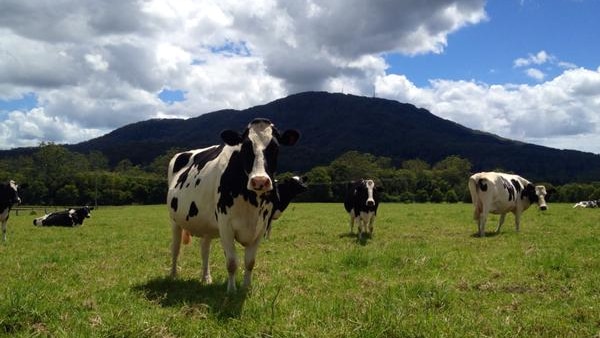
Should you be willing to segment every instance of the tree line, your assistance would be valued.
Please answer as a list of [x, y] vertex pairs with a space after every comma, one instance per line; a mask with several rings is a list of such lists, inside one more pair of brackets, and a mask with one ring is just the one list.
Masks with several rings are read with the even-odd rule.
[[[95, 151], [85, 154], [70, 151], [62, 146], [50, 143], [42, 143], [32, 155], [0, 159], [0, 180], [5, 181], [12, 179], [20, 183], [27, 183], [27, 188], [22, 190], [20, 194], [25, 204], [48, 205], [102, 205], [157, 204], [164, 203], [167, 190], [167, 172], [168, 162], [179, 149], [173, 149], [144, 166], [134, 164], [128, 160], [123, 160], [111, 167], [108, 160], [102, 153]], [[466, 182], [472, 173], [472, 164], [466, 159], [456, 156], [449, 156], [433, 165], [419, 159], [406, 160], [397, 167], [393, 165], [392, 159], [354, 151], [350, 151], [343, 154], [326, 166], [318, 166], [303, 174], [309, 178], [309, 190], [297, 197], [297, 201], [314, 202], [342, 202], [348, 182], [362, 178], [370, 178], [383, 188], [382, 197], [383, 202], [425, 203], [442, 203], [471, 202]], [[556, 186], [545, 182], [546, 187], [554, 187], [558, 192], [550, 201], [565, 202], [574, 202], [585, 200], [600, 199], [600, 182], [574, 183]], [[282, 179], [298, 173], [285, 172], [277, 176]], [[493, 170], [505, 171], [501, 167]]]

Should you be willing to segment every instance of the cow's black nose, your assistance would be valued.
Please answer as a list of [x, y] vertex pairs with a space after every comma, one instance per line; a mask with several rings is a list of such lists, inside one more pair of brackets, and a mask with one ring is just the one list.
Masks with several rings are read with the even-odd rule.
[[374, 201], [367, 201], [367, 206], [374, 206], [375, 205]]
[[547, 206], [542, 206], [539, 208], [543, 211], [545, 211], [547, 208]]

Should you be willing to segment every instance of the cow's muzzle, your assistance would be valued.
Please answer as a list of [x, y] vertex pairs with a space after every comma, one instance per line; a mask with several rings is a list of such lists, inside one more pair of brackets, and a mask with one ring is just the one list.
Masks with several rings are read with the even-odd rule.
[[374, 200], [367, 200], [366, 205], [369, 206], [375, 206], [375, 204]]
[[258, 191], [256, 192], [269, 191], [273, 189], [271, 179], [267, 176], [254, 176], [256, 177], [252, 177], [249, 181], [249, 190]]
[[540, 208], [541, 211], [543, 211], [547, 210], [547, 206], [545, 205], [541, 205]]

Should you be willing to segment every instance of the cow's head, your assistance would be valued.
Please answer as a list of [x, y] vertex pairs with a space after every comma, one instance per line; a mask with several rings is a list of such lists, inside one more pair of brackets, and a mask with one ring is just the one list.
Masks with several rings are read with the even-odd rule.
[[375, 198], [375, 194], [377, 190], [375, 184], [373, 180], [368, 179], [359, 181], [356, 187], [356, 194], [360, 201], [366, 200], [366, 206], [375, 206], [376, 203]]
[[84, 206], [86, 207], [81, 208], [81, 215], [82, 215], [86, 218], [90, 218], [91, 216], [91, 210], [95, 209], [92, 207]]
[[69, 215], [70, 213], [71, 217], [75, 216], [76, 217], [78, 221], [82, 222], [85, 218], [90, 218], [91, 216], [91, 210], [93, 210], [93, 207], [92, 207], [84, 206], [86, 207], [74, 208], [73, 208], [69, 210]]
[[545, 186], [541, 185], [535, 186], [532, 184], [528, 184], [525, 188], [523, 192], [523, 196], [529, 199], [532, 204], [537, 203], [540, 210], [545, 211], [548, 207], [546, 201], [546, 196], [549, 194], [546, 190]]
[[250, 123], [245, 131], [242, 135], [232, 130], [226, 130], [221, 133], [222, 140], [229, 146], [234, 146], [241, 145], [240, 152], [244, 170], [248, 178], [247, 185], [247, 189], [259, 193], [273, 190], [273, 176], [277, 169], [277, 160], [279, 149], [279, 145], [294, 145], [300, 137], [299, 131], [293, 130], [287, 130], [281, 135], [270, 120], [257, 118]]
[[12, 180], [11, 180], [7, 183], [2, 185], [1, 187], [2, 191], [0, 191], [0, 193], [2, 196], [3, 200], [6, 200], [8, 205], [11, 206], [17, 205], [21, 203], [21, 200], [18, 194], [18, 190], [19, 186]]

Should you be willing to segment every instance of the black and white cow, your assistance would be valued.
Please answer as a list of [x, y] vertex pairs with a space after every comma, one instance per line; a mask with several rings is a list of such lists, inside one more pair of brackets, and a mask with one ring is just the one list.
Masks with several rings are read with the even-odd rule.
[[6, 241], [7, 237], [6, 233], [7, 231], [7, 222], [9, 217], [10, 211], [12, 207], [22, 202], [18, 194], [18, 185], [12, 180], [6, 182], [0, 183], [0, 220], [2, 228], [3, 237], [3, 241]]
[[309, 179], [305, 176], [301, 177], [297, 176], [293, 176], [284, 180], [282, 183], [276, 183], [276, 199], [274, 202], [274, 211], [272, 217], [267, 226], [265, 237], [269, 239], [273, 220], [277, 220], [297, 195], [308, 190], [306, 183]]
[[600, 206], [600, 200], [592, 200], [588, 201], [581, 201], [577, 203], [572, 207], [574, 208], [596, 208]]
[[485, 237], [485, 225], [488, 213], [499, 214], [500, 218], [496, 231], [498, 234], [508, 212], [512, 212], [515, 216], [515, 223], [516, 231], [519, 231], [521, 214], [533, 204], [538, 203], [539, 209], [543, 211], [547, 209], [546, 198], [547, 192], [545, 187], [541, 185], [535, 186], [527, 180], [517, 175], [495, 172], [481, 172], [473, 175], [469, 178], [468, 185], [474, 209], [474, 219], [478, 225], [479, 237]]
[[358, 238], [362, 239], [363, 234], [367, 231], [367, 225], [370, 236], [373, 232], [373, 227], [376, 216], [379, 203], [379, 198], [378, 193], [381, 189], [380, 187], [376, 187], [374, 181], [369, 179], [365, 180], [362, 180], [348, 183], [344, 204], [345, 210], [350, 214], [350, 232], [352, 235], [353, 231], [354, 223], [357, 222], [358, 234]]
[[91, 210], [93, 210], [93, 207], [89, 207], [85, 206], [87, 207], [71, 208], [63, 211], [50, 213], [42, 217], [37, 218], [33, 220], [33, 226], [52, 226], [73, 227], [83, 225], [84, 220], [91, 217]]
[[211, 241], [219, 236], [225, 253], [228, 273], [227, 292], [236, 291], [235, 278], [238, 265], [235, 244], [235, 240], [245, 247], [245, 262], [244, 287], [249, 287], [258, 247], [274, 211], [274, 203], [275, 199], [273, 179], [277, 168], [277, 158], [280, 145], [294, 145], [300, 136], [297, 130], [287, 130], [282, 135], [268, 119], [254, 119], [241, 135], [236, 131], [228, 130], [222, 132], [221, 137], [226, 144], [179, 153], [175, 155], [170, 162], [168, 172], [169, 187], [167, 201], [172, 227], [172, 257], [171, 276], [175, 278], [177, 271], [177, 260], [179, 253], [183, 230], [188, 231], [191, 235], [201, 237], [201, 250], [203, 270], [202, 281], [206, 283], [212, 283], [208, 261]]
[[[265, 235], [266, 240], [270, 238], [270, 234], [272, 227], [272, 221], [277, 220], [289, 205], [293, 198], [308, 189], [306, 183], [308, 179], [306, 176], [301, 177], [297, 176], [285, 179], [282, 183], [275, 182], [275, 186], [276, 195], [274, 202], [274, 210], [271, 219], [268, 223]], [[182, 241], [185, 244], [189, 244], [191, 240], [191, 235], [187, 230], [183, 230]]]

